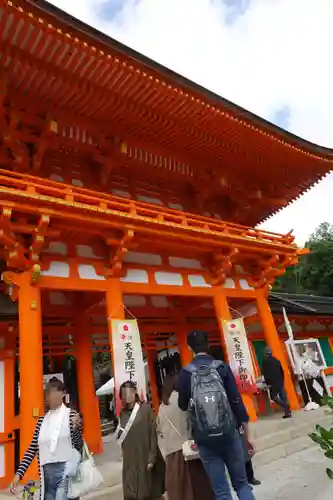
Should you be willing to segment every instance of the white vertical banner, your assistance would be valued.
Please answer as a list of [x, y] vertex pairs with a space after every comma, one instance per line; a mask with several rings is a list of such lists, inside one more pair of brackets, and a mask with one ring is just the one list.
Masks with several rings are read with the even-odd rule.
[[147, 397], [147, 388], [144, 363], [139, 328], [136, 320], [111, 320], [113, 351], [113, 358], [115, 382], [115, 394], [117, 402], [117, 411], [119, 407], [119, 387], [125, 382], [130, 380], [136, 383], [138, 392], [140, 399], [145, 401]]
[[223, 320], [222, 324], [229, 361], [229, 363], [235, 377], [238, 386], [241, 392], [248, 392], [253, 393], [257, 392], [254, 368], [253, 365], [243, 318], [237, 318], [239, 319], [227, 320]]

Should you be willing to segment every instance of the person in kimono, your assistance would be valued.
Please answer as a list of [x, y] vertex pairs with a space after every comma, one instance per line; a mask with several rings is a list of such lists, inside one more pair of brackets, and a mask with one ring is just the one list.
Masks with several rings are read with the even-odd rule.
[[137, 392], [136, 384], [132, 381], [127, 381], [120, 386], [120, 399], [122, 403], [122, 408], [120, 413], [118, 430], [116, 430], [116, 437], [118, 444], [122, 447], [123, 457], [123, 491], [125, 500], [156, 500], [161, 499], [165, 491], [165, 463], [158, 446], [156, 423], [154, 412], [149, 404], [141, 402]]

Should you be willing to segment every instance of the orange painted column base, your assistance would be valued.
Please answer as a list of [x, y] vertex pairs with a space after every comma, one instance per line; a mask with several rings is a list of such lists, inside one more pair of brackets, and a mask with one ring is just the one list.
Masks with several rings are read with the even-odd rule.
[[[228, 356], [222, 323], [223, 320], [231, 320], [232, 316], [229, 307], [227, 297], [225, 293], [224, 289], [219, 287], [220, 288], [215, 288], [213, 298], [216, 315], [221, 337], [221, 342], [226, 362], [229, 362]], [[248, 414], [251, 421], [254, 421], [258, 419], [254, 398], [251, 394], [241, 393], [242, 398]]]
[[289, 369], [287, 357], [281, 343], [271, 311], [267, 299], [263, 290], [257, 290], [257, 307], [267, 345], [272, 349], [273, 356], [280, 360], [285, 376], [285, 388], [292, 411], [300, 408], [300, 404], [293, 379]]

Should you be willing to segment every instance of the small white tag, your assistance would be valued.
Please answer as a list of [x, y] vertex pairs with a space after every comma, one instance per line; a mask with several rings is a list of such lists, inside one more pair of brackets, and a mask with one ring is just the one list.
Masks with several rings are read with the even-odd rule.
[[322, 396], [324, 395], [324, 390], [322, 386], [315, 380], [313, 382], [313, 387], [315, 391], [316, 389], [316, 392]]

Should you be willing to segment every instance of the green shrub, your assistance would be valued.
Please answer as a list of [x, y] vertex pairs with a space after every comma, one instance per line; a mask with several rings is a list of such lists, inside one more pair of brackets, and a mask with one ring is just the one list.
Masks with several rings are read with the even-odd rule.
[[[333, 428], [328, 430], [317, 424], [316, 428], [316, 432], [309, 434], [309, 436], [315, 443], [319, 444], [321, 448], [324, 452], [325, 456], [330, 459], [333, 459]], [[329, 406], [332, 411], [333, 409], [333, 397], [325, 397], [325, 403]], [[329, 468], [327, 468], [326, 471], [329, 478], [333, 480], [333, 471]]]

